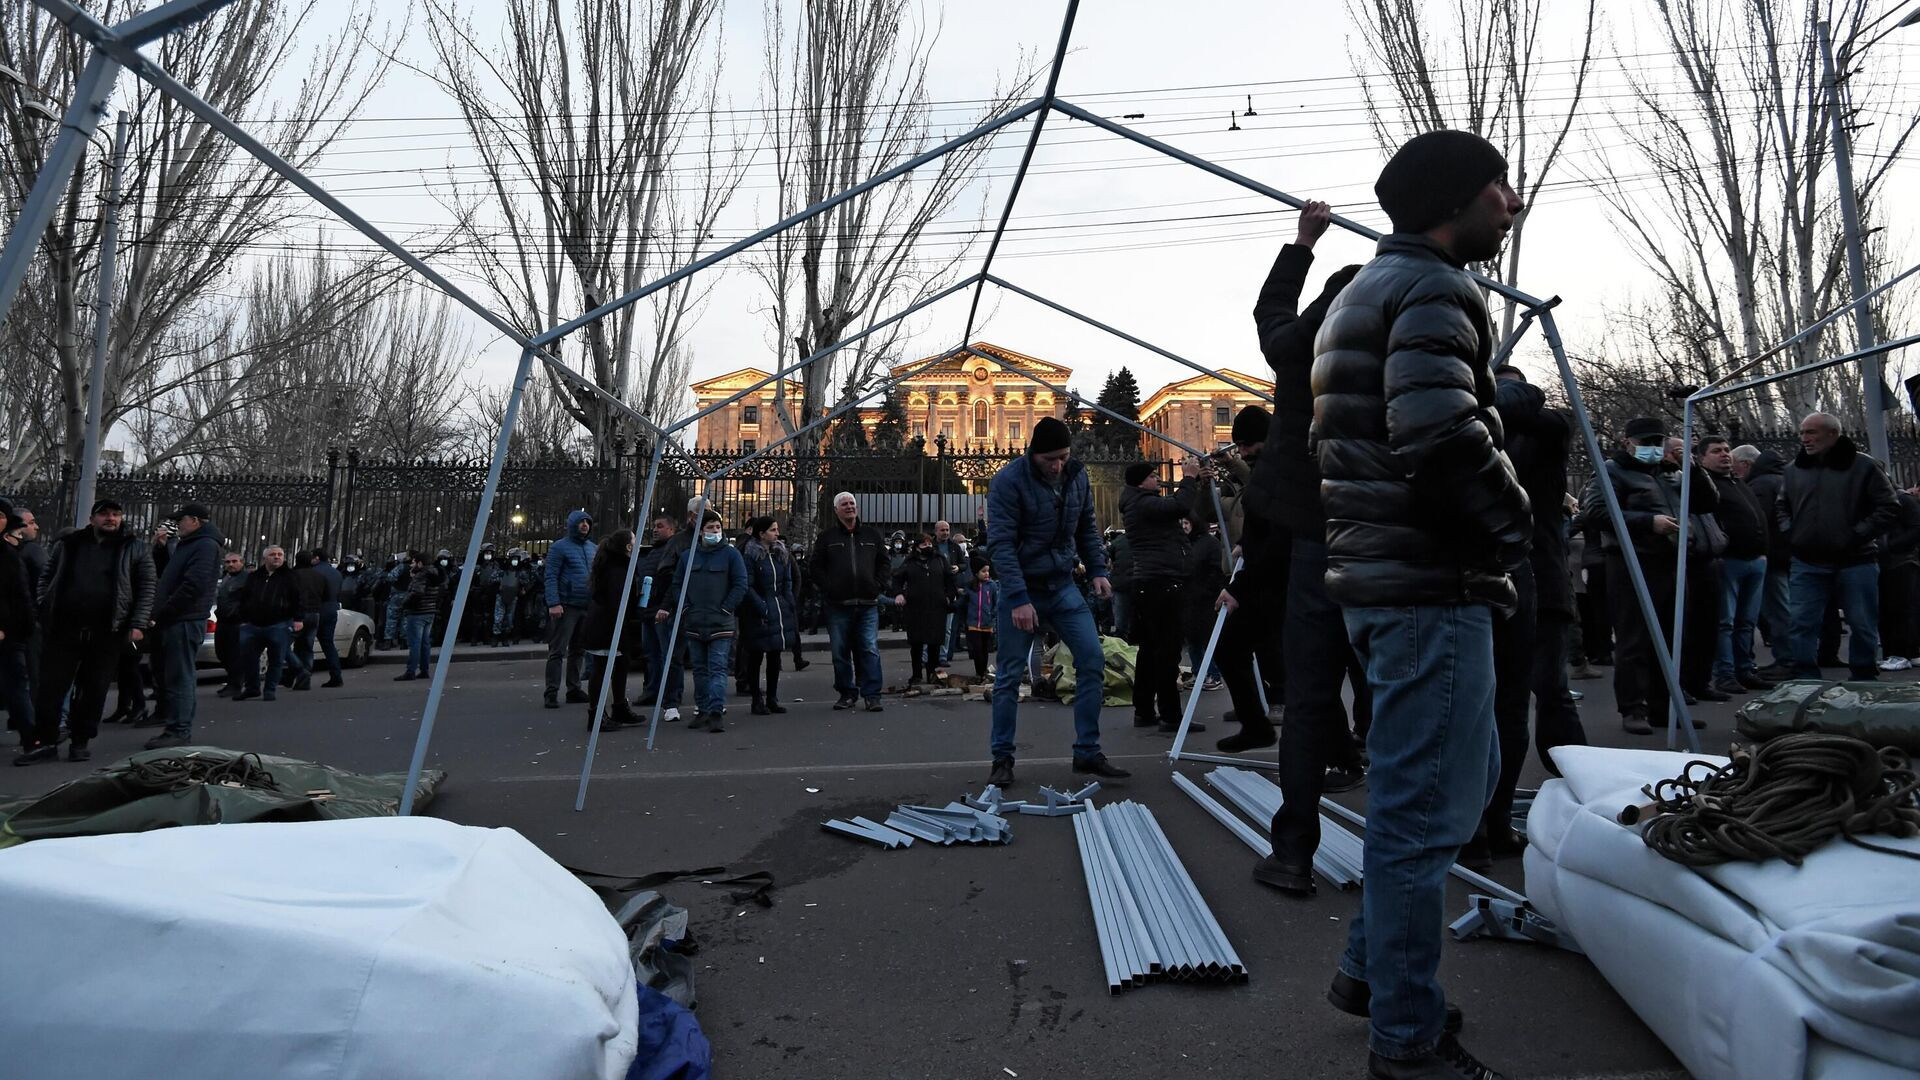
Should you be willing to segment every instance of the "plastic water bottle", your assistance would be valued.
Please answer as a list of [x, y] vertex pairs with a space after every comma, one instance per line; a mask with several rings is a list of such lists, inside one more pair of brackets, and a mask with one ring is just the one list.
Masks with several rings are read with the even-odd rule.
[[648, 605], [651, 589], [653, 582], [653, 577], [650, 575], [643, 577], [639, 600], [639, 607], [644, 608]]

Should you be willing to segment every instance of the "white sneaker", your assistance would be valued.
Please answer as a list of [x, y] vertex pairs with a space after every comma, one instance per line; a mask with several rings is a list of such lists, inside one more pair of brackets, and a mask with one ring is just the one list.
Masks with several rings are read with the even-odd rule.
[[1909, 659], [1891, 655], [1880, 662], [1879, 669], [1886, 671], [1898, 671], [1911, 669], [1913, 665]]
[[681, 718], [679, 710], [673, 707], [668, 707], [664, 709], [662, 719], [666, 722], [678, 722]]

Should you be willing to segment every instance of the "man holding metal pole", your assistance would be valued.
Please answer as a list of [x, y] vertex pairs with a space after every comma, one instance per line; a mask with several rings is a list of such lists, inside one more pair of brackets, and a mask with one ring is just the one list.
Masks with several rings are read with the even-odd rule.
[[1367, 670], [1374, 698], [1363, 901], [1328, 996], [1337, 1009], [1371, 1017], [1369, 1076], [1379, 1078], [1494, 1077], [1456, 1041], [1437, 974], [1444, 928], [1445, 878], [1461, 847], [1473, 834], [1498, 776], [1498, 752], [1494, 737], [1493, 620], [1516, 604], [1511, 573], [1525, 562], [1533, 526], [1528, 501], [1504, 453], [1491, 360], [1494, 346], [1484, 296], [1464, 266], [1496, 257], [1522, 203], [1506, 181], [1506, 161], [1492, 145], [1470, 132], [1434, 131], [1415, 137], [1394, 154], [1374, 187], [1395, 231], [1379, 241], [1376, 256], [1332, 302], [1314, 345], [1315, 438], [1327, 524], [1327, 589]]

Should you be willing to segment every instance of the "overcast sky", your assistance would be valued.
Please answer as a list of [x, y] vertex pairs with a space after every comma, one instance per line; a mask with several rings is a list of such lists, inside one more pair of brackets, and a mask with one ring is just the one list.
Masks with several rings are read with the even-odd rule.
[[[1326, 199], [1361, 222], [1385, 228], [1370, 188], [1384, 158], [1364, 120], [1353, 25], [1341, 5], [1222, 0], [1174, 5], [1144, 0], [1089, 0], [1082, 4], [1060, 83], [1061, 95], [1107, 116], [1144, 112], [1139, 129], [1296, 195]], [[994, 270], [1008, 279], [1202, 364], [1266, 375], [1252, 332], [1250, 309], [1273, 254], [1293, 233], [1294, 211], [1132, 144], [1056, 115], [1050, 120]], [[320, 170], [325, 184], [382, 226], [406, 234], [443, 222], [448, 167], [471, 164], [452, 104], [425, 79], [397, 68]], [[1595, 343], [1605, 308], [1638, 296], [1647, 280], [1596, 192], [1579, 182], [1584, 153], [1562, 162], [1527, 231], [1522, 288], [1565, 298], [1561, 323], [1575, 352]], [[1062, 7], [1004, 0], [947, 5], [929, 82], [939, 124], [958, 132], [979, 117], [976, 103], [1027, 54], [1051, 55]], [[1017, 297], [996, 300], [975, 336], [1074, 368], [1074, 387], [1091, 393], [1121, 363], [1133, 367], [1146, 393], [1184, 372], [1175, 364]], [[773, 367], [765, 291], [751, 274], [724, 271], [693, 338], [695, 380], [742, 367]], [[1609, 0], [1579, 145], [1620, 146], [1628, 63], [1671, 85], [1671, 74], [1633, 22], [1649, 4]], [[984, 193], [949, 212], [924, 243], [946, 253], [996, 220], [1029, 128], [1023, 123], [1002, 136], [988, 160]], [[734, 0], [725, 9], [724, 107], [750, 111], [759, 105], [760, 0]], [[1545, 109], [1564, 109], [1572, 67], [1579, 5], [1555, 2], [1539, 51], [1548, 62], [1538, 95]], [[956, 345], [967, 310], [958, 296], [915, 320], [902, 360]], [[756, 168], [718, 226], [723, 235], [742, 235], [777, 217], [767, 172]], [[1310, 291], [1335, 267], [1369, 257], [1370, 243], [1335, 231], [1323, 241]], [[505, 381], [515, 351], [478, 327], [476, 370], [489, 381]], [[1920, 39], [1918, 28], [1886, 40], [1869, 53], [1876, 78], [1890, 78]], [[1912, 165], [1902, 164], [1886, 205], [1911, 205], [1920, 188]], [[433, 63], [424, 34], [415, 27], [402, 53], [422, 66]], [[1901, 257], [1911, 254], [1912, 219], [1897, 212], [1891, 226]], [[485, 26], [500, 0], [475, 0], [468, 7]], [[1523, 362], [1543, 372], [1544, 354], [1522, 353]], [[341, 225], [325, 229], [333, 242], [352, 240]], [[747, 111], [737, 121], [754, 131], [761, 123]]]

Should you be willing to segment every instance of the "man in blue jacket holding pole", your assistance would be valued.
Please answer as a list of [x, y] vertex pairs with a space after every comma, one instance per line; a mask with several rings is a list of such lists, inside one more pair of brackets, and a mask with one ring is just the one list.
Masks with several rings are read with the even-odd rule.
[[1086, 566], [1094, 596], [1111, 596], [1107, 559], [1095, 519], [1088, 477], [1084, 465], [1071, 459], [1070, 433], [1062, 421], [1049, 416], [1036, 423], [1026, 454], [998, 470], [989, 485], [987, 535], [992, 566], [1001, 586], [1001, 603], [996, 617], [997, 669], [992, 701], [991, 770], [989, 782], [1005, 789], [1012, 785], [1019, 689], [1037, 627], [1043, 617], [1071, 651], [1075, 667], [1073, 771], [1112, 779], [1131, 775], [1108, 762], [1099, 745], [1099, 717], [1104, 695], [1104, 658], [1091, 610], [1073, 579], [1076, 561]]
[[551, 546], [545, 558], [545, 595], [549, 617], [549, 651], [546, 663], [544, 707], [554, 709], [560, 708], [559, 695], [563, 671], [565, 676], [566, 700], [570, 705], [589, 701], [580, 683], [585, 651], [583, 628], [590, 595], [589, 572], [598, 547], [589, 537], [594, 520], [584, 508], [568, 514], [566, 533]]

